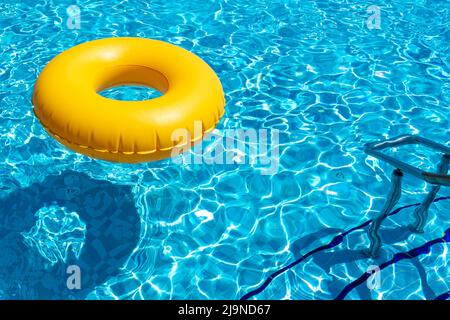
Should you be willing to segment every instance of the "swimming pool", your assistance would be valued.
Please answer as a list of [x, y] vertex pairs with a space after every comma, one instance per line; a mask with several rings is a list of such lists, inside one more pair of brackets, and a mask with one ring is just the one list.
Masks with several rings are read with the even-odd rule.
[[[449, 188], [440, 190], [440, 200], [431, 205], [429, 221], [423, 234], [413, 234], [407, 229], [414, 207], [408, 206], [422, 201], [429, 187], [421, 181], [405, 175], [402, 197], [397, 207], [404, 207], [384, 222], [381, 230], [384, 242], [379, 258], [369, 259], [360, 252], [368, 246], [365, 222], [374, 217], [383, 206], [393, 167], [364, 154], [364, 143], [405, 134], [419, 134], [442, 144], [449, 144], [449, 60], [450, 8], [447, 1], [330, 1], [268, 0], [172, 1], [73, 1], [74, 8], [57, 1], [3, 1], [0, 5], [0, 105], [0, 251], [0, 298], [133, 299], [333, 299], [347, 289], [346, 299], [434, 299], [450, 290], [448, 238], [442, 236], [449, 227]], [[169, 41], [195, 53], [207, 62], [221, 79], [227, 99], [226, 112], [217, 128], [218, 135], [232, 129], [263, 129], [278, 133], [277, 169], [264, 174], [257, 163], [210, 164], [168, 160], [137, 165], [116, 164], [94, 160], [67, 150], [49, 137], [32, 113], [31, 96], [34, 82], [44, 66], [57, 54], [77, 44], [95, 39], [118, 36], [135, 36]], [[404, 147], [394, 150], [396, 156], [424, 169], [436, 167], [440, 157], [428, 150]], [[380, 271], [380, 285], [371, 289], [364, 282], [354, 288], [350, 285], [370, 268], [391, 261]], [[71, 290], [66, 284], [68, 265], [78, 265], [82, 273], [81, 289]], [[152, 93], [135, 88], [107, 93], [112, 97], [146, 98]], [[418, 249], [417, 253], [400, 260], [395, 254]], [[332, 242], [331, 247], [315, 250]]]

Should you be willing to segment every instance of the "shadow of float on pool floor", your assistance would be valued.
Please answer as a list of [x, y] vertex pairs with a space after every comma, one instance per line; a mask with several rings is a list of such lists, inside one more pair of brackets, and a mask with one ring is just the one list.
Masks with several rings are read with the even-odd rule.
[[[0, 199], [0, 299], [82, 299], [98, 285], [117, 274], [137, 244], [139, 237], [139, 218], [130, 187], [117, 185], [104, 181], [95, 180], [84, 174], [70, 171], [57, 176], [49, 176], [41, 183], [34, 184], [29, 187], [13, 191]], [[78, 260], [72, 253], [65, 264], [62, 260], [52, 266], [41, 256], [36, 248], [27, 246], [21, 233], [29, 231], [36, 223], [35, 213], [41, 208], [52, 205], [64, 207], [70, 212], [77, 212], [80, 218], [86, 225], [86, 236], [84, 246]], [[81, 272], [81, 290], [68, 290], [66, 282], [69, 275], [65, 272], [70, 264], [79, 265]]]

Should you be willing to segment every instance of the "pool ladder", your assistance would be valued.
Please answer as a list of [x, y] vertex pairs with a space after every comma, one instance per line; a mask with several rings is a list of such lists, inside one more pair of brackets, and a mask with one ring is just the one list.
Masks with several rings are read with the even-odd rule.
[[[369, 143], [365, 145], [365, 153], [390, 164], [395, 167], [392, 174], [391, 187], [387, 197], [387, 201], [377, 217], [372, 222], [368, 231], [368, 235], [370, 242], [370, 247], [366, 252], [369, 256], [374, 257], [378, 255], [382, 242], [379, 232], [381, 224], [388, 216], [391, 211], [400, 199], [402, 179], [404, 173], [410, 174], [432, 185], [431, 189], [421, 204], [415, 209], [414, 214], [415, 221], [409, 226], [413, 232], [423, 232], [425, 226], [427, 221], [429, 208], [436, 196], [441, 186], [450, 186], [450, 177], [447, 173], [449, 169], [450, 159], [450, 148], [443, 145], [422, 137], [414, 135], [404, 135], [390, 139]], [[427, 172], [419, 169], [393, 157], [387, 155], [381, 152], [383, 149], [396, 147], [410, 144], [416, 144], [428, 147], [442, 153], [441, 160], [437, 168], [437, 172]]]

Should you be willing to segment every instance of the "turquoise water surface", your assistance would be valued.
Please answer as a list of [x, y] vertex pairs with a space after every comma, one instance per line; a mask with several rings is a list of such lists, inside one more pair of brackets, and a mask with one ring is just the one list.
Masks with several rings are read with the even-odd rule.
[[[288, 265], [339, 235], [375, 217], [384, 204], [393, 167], [363, 153], [363, 144], [404, 134], [418, 134], [443, 144], [449, 145], [450, 65], [450, 3], [445, 0], [350, 1], [338, 0], [299, 0], [105, 1], [2, 0], [0, 8], [0, 299], [239, 299], [256, 289], [247, 299], [333, 299], [370, 267], [395, 259], [380, 271], [380, 285], [371, 289], [364, 282], [347, 293], [346, 299], [434, 299], [450, 290], [448, 238], [441, 238], [450, 225], [450, 199], [445, 198], [432, 204], [424, 234], [411, 233], [407, 227], [412, 220], [413, 206], [401, 210], [383, 223], [381, 230], [384, 243], [378, 258], [370, 259], [361, 252], [368, 247], [367, 226], [350, 232], [332, 247], [312, 254], [293, 266]], [[130, 36], [159, 39], [181, 46], [203, 58], [219, 76], [226, 94], [226, 112], [216, 130], [219, 135], [229, 129], [266, 129], [279, 134], [279, 155], [272, 153], [278, 169], [265, 175], [257, 163], [239, 162], [224, 164], [189, 163], [183, 158], [136, 165], [118, 164], [95, 160], [66, 149], [47, 134], [33, 114], [31, 100], [34, 82], [45, 65], [56, 55], [73, 46], [90, 40], [120, 36]], [[440, 156], [427, 149], [401, 147], [390, 153], [420, 168], [433, 170]], [[398, 208], [421, 202], [430, 186], [407, 175]], [[104, 94], [112, 98], [140, 100], [153, 97], [155, 93], [136, 88], [107, 90]], [[81, 289], [70, 290], [66, 284], [68, 265], [81, 267]], [[395, 254], [418, 249], [418, 254], [400, 260]], [[372, 4], [380, 10], [379, 21], [368, 9]], [[442, 187], [438, 197], [450, 196], [450, 190]], [[267, 286], [260, 287], [276, 271], [277, 275]]]

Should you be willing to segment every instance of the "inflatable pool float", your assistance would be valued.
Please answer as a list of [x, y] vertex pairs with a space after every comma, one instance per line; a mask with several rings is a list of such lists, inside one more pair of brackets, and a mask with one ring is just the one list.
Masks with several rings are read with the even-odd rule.
[[[112, 161], [135, 163], [157, 160], [170, 157], [173, 149], [182, 147], [180, 141], [172, 141], [172, 133], [178, 129], [186, 129], [191, 139], [185, 145], [198, 142], [215, 127], [224, 113], [225, 99], [220, 81], [213, 70], [200, 58], [182, 48], [161, 41], [139, 38], [109, 38], [89, 42], [76, 46], [60, 54], [48, 63], [39, 76], [35, 85], [32, 100], [35, 114], [49, 134], [61, 143], [74, 151], [96, 158]], [[145, 85], [159, 90], [163, 95], [157, 98], [143, 101], [122, 101], [105, 98], [98, 93], [105, 89], [126, 84]], [[200, 122], [202, 130], [194, 130], [195, 122]]]

